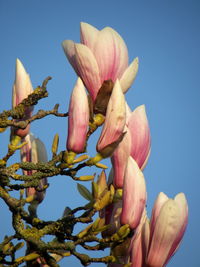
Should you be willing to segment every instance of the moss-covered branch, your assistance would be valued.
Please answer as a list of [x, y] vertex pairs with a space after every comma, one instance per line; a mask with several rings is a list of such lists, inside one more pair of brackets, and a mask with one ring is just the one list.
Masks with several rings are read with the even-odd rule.
[[[92, 262], [100, 262], [109, 263], [115, 260], [114, 256], [109, 256], [97, 258], [93, 258], [86, 254], [78, 253], [78, 246], [81, 246], [86, 251], [103, 250], [121, 242], [125, 239], [127, 235], [114, 237], [102, 238], [98, 236], [102, 231], [108, 228], [100, 218], [96, 220], [101, 223], [94, 222], [94, 217], [112, 201], [110, 190], [107, 189], [106, 197], [100, 196], [98, 200], [93, 193], [89, 193], [91, 198], [87, 205], [76, 208], [72, 210], [68, 208], [63, 217], [53, 221], [45, 221], [38, 217], [37, 212], [38, 201], [34, 195], [24, 196], [24, 191], [31, 188], [38, 192], [42, 192], [48, 189], [48, 183], [41, 187], [41, 181], [45, 178], [49, 179], [59, 175], [63, 177], [69, 177], [76, 181], [85, 181], [94, 180], [95, 174], [90, 175], [78, 176], [80, 170], [86, 167], [97, 166], [87, 154], [77, 155], [74, 152], [71, 160], [69, 151], [62, 151], [57, 154], [59, 137], [56, 134], [52, 146], [52, 159], [46, 162], [19, 162], [9, 165], [9, 160], [17, 151], [28, 143], [16, 135], [12, 135], [7, 154], [0, 161], [0, 197], [7, 206], [12, 215], [12, 224], [15, 234], [9, 237], [5, 237], [0, 244], [0, 266], [19, 266], [24, 263], [28, 266], [38, 266], [38, 264], [44, 264], [54, 267], [58, 266], [58, 259], [72, 255], [79, 259], [84, 266], [88, 265]], [[0, 128], [12, 127], [24, 129], [32, 122], [50, 115], [61, 117], [66, 117], [69, 113], [59, 113], [58, 110], [59, 105], [57, 103], [51, 111], [40, 110], [29, 118], [26, 117], [26, 109], [36, 105], [38, 101], [48, 96], [46, 88], [47, 84], [51, 77], [47, 77], [41, 86], [37, 87], [30, 95], [14, 108], [0, 113]], [[95, 114], [91, 115], [87, 137], [87, 141], [97, 128], [102, 125], [105, 119], [103, 115]], [[26, 255], [20, 257], [16, 257], [16, 251], [20, 249], [26, 243], [27, 247]], [[74, 231], [76, 224], [82, 224], [83, 230], [78, 234]], [[46, 236], [53, 237], [50, 241], [46, 242]], [[12, 193], [13, 191], [18, 192], [13, 197]], [[12, 244], [18, 240], [20, 241], [16, 245]], [[103, 168], [101, 164], [97, 167]], [[85, 147], [87, 147], [86, 141]], [[98, 205], [94, 205], [98, 202]]]

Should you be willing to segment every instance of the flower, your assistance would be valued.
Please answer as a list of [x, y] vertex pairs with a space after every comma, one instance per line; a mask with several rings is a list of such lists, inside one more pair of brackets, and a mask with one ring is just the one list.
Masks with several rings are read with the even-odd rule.
[[123, 139], [115, 150], [111, 159], [114, 173], [114, 177], [113, 181], [115, 188], [123, 188], [124, 175], [127, 163], [128, 157], [131, 155], [137, 163], [139, 167], [143, 170], [147, 162], [150, 152], [150, 148], [151, 144], [149, 127], [144, 105], [138, 106], [132, 113], [129, 107], [126, 102], [126, 124], [124, 130], [125, 135]]
[[163, 193], [160, 193], [156, 201], [150, 224], [150, 230], [151, 228], [150, 237], [150, 245], [148, 254], [146, 262], [148, 266], [155, 267], [162, 267], [166, 265], [169, 260], [175, 253], [185, 232], [188, 220], [188, 206], [187, 201], [184, 194], [180, 193], [176, 195], [174, 199], [167, 199], [165, 195], [163, 198]]
[[150, 154], [151, 142], [150, 131], [144, 105], [141, 105], [136, 108], [128, 117], [127, 127], [129, 128], [131, 137], [131, 152], [130, 154], [134, 159], [137, 163], [141, 170], [143, 170], [146, 165], [148, 159]]
[[89, 123], [89, 107], [87, 95], [83, 84], [80, 78], [79, 77], [74, 88], [71, 95], [70, 103], [69, 108], [68, 127], [67, 146], [67, 150], [72, 151], [76, 153], [81, 153], [84, 151], [85, 147], [86, 139], [87, 135], [87, 131]]
[[125, 134], [122, 141], [120, 142], [118, 146], [115, 150], [111, 158], [111, 160], [113, 168], [113, 183], [116, 189], [117, 188], [122, 188], [123, 186], [125, 170], [126, 170], [127, 162], [130, 155], [131, 149], [131, 138], [130, 131], [127, 126], [125, 126], [124, 131]]
[[[31, 83], [30, 78], [20, 60], [18, 58], [16, 61], [16, 66], [15, 81], [13, 86], [12, 101], [12, 106], [13, 108], [17, 106], [19, 104], [33, 92], [32, 84]], [[19, 129], [13, 128], [14, 132], [14, 134], [19, 136], [23, 138], [24, 137], [29, 133], [30, 125], [30, 124], [24, 129]], [[28, 119], [31, 115], [31, 113], [33, 109], [33, 107], [27, 107], [25, 111], [25, 117], [22, 119]]]
[[130, 156], [129, 156], [126, 169], [124, 178], [123, 191], [122, 205], [121, 224], [129, 224], [129, 225], [131, 229], [135, 229], [138, 225], [145, 207], [146, 201], [146, 186], [144, 177], [142, 172], [139, 168], [135, 160]]
[[[150, 222], [146, 217], [141, 220], [131, 244], [131, 259], [132, 263], [131, 267], [141, 267], [145, 266], [152, 267], [164, 267], [175, 253], [179, 246], [185, 232], [188, 220], [188, 206], [187, 201], [184, 194], [182, 193], [177, 194], [174, 199], [168, 198], [165, 194], [161, 192], [158, 196], [155, 202]], [[138, 263], [136, 266], [136, 261]]]
[[69, 61], [73, 67], [77, 74], [82, 80], [87, 89], [91, 96], [93, 101], [94, 101], [100, 88], [104, 81], [108, 80], [112, 80], [113, 84], [119, 78], [123, 92], [125, 92], [129, 89], [135, 78], [138, 70], [138, 57], [128, 66], [128, 53], [127, 48], [125, 43], [121, 37], [116, 31], [109, 27], [107, 27], [100, 31], [91, 25], [83, 22], [80, 24], [81, 38], [81, 44], [72, 42], [71, 40], [66, 40], [62, 43], [64, 51]]

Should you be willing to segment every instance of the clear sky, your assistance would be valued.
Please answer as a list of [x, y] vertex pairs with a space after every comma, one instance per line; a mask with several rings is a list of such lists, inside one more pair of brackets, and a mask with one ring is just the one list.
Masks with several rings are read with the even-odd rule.
[[[41, 109], [51, 109], [55, 103], [60, 103], [60, 112], [66, 112], [68, 105], [70, 93], [76, 80], [76, 76], [62, 51], [61, 42], [66, 39], [71, 39], [79, 43], [79, 23], [82, 21], [90, 23], [99, 29], [109, 26], [117, 30], [124, 39], [128, 47], [130, 61], [138, 55], [140, 61], [138, 76], [132, 87], [127, 94], [127, 100], [132, 109], [141, 104], [145, 104], [151, 130], [152, 140], [152, 150], [148, 164], [144, 172], [147, 184], [148, 194], [148, 206], [149, 216], [154, 201], [157, 195], [161, 191], [165, 192], [169, 197], [173, 197], [180, 192], [185, 192], [189, 205], [189, 222], [187, 230], [179, 250], [168, 265], [170, 267], [199, 267], [199, 232], [200, 218], [199, 209], [200, 163], [199, 156], [200, 144], [199, 140], [200, 134], [199, 118], [200, 112], [200, 87], [199, 83], [200, 57], [200, 0], [183, 0], [143, 1], [128, 0], [74, 1], [20, 0], [16, 1], [6, 0], [0, 0], [0, 110], [11, 108], [11, 94], [15, 71], [15, 63], [16, 57], [20, 59], [29, 73], [34, 87], [42, 83], [43, 79], [49, 75], [53, 77], [48, 86], [49, 94], [49, 99], [43, 99], [35, 110]], [[61, 216], [65, 206], [75, 207], [83, 204], [83, 199], [77, 196], [75, 183], [67, 177], [56, 177], [49, 180], [50, 186], [45, 200], [39, 208], [39, 215], [45, 219], [55, 219]], [[50, 159], [50, 146], [55, 133], [59, 133], [60, 137], [59, 150], [65, 150], [67, 123], [65, 118], [48, 117], [40, 121], [34, 122], [31, 127], [32, 132], [42, 140], [49, 149], [48, 155]], [[5, 233], [12, 233], [9, 222], [10, 217], [3, 203], [0, 199], [0, 234], [1, 240]], [[9, 137], [9, 130], [1, 134], [0, 151], [0, 157], [6, 154]], [[75, 258], [71, 257], [62, 262], [60, 266], [72, 265], [81, 266]], [[90, 143], [95, 147], [96, 135]], [[87, 173], [91, 174], [93, 170], [88, 169]], [[14, 160], [19, 160], [18, 154]], [[92, 149], [90, 154], [96, 153]], [[96, 263], [90, 266], [98, 266]]]

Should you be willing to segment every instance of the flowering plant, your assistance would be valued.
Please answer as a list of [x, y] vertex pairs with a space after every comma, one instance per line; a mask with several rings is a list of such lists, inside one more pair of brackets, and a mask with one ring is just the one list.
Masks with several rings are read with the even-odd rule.
[[[50, 111], [40, 110], [33, 115], [33, 108], [39, 100], [48, 96], [47, 84], [51, 77], [46, 78], [42, 85], [33, 90], [30, 78], [20, 60], [16, 60], [16, 75], [13, 87], [13, 105], [11, 110], [3, 111], [0, 115], [0, 132], [11, 126], [11, 136], [7, 154], [0, 161], [0, 196], [8, 207], [12, 215], [12, 223], [15, 233], [11, 236], [6, 236], [0, 244], [0, 266], [19, 266], [24, 263], [28, 266], [58, 266], [61, 259], [72, 255], [79, 259], [81, 264], [86, 266], [93, 262], [100, 262], [112, 266], [151, 267], [165, 267], [179, 246], [187, 226], [188, 214], [188, 207], [185, 195], [179, 192], [173, 200], [161, 192], [155, 202], [150, 220], [148, 218], [146, 209], [147, 199], [147, 190], [143, 171], [148, 161], [151, 148], [151, 139], [149, 125], [144, 104], [131, 111], [125, 99], [125, 94], [135, 79], [138, 69], [138, 57], [128, 64], [128, 51], [125, 43], [119, 34], [111, 28], [107, 27], [100, 31], [86, 23], [81, 23], [81, 43], [75, 43], [70, 40], [63, 41], [63, 49], [70, 63], [77, 74], [77, 80], [71, 94], [68, 113], [58, 113], [58, 104]], [[88, 201], [86, 205], [71, 209], [65, 206], [62, 218], [52, 221], [45, 221], [38, 217], [37, 208], [44, 199], [49, 187], [48, 180], [58, 175], [67, 176], [76, 181], [91, 181], [91, 191], [82, 184], [77, 183], [78, 192]], [[51, 147], [52, 157], [48, 160], [45, 145], [30, 132], [30, 125], [36, 120], [51, 115], [68, 119], [68, 131], [66, 148], [58, 153], [59, 137], [56, 133]], [[96, 155], [89, 155], [87, 151], [88, 139], [102, 125], [102, 129], [96, 145]], [[100, 170], [96, 178], [93, 174], [79, 176], [79, 170], [95, 165]], [[87, 251], [110, 249], [109, 255], [101, 257], [90, 257]], [[21, 161], [10, 165], [9, 159], [20, 149]], [[106, 172], [107, 166], [101, 162], [106, 158], [111, 158], [111, 168], [108, 179]], [[18, 257], [16, 252], [26, 244], [25, 256]], [[81, 232], [76, 232], [75, 226], [81, 222], [83, 226]], [[85, 249], [85, 253], [79, 252], [79, 246]], [[45, 236], [51, 235], [51, 240], [47, 242]], [[17, 191], [14, 198], [12, 191]]]

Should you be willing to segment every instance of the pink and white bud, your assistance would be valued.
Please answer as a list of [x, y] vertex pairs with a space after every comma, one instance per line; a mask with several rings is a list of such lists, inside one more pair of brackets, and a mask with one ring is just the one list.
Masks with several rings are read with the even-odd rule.
[[[13, 87], [12, 102], [12, 106], [13, 108], [17, 106], [19, 104], [33, 92], [32, 84], [31, 83], [30, 78], [20, 60], [18, 59], [16, 60], [16, 64], [15, 81]], [[19, 136], [22, 138], [26, 136], [29, 132], [30, 127], [30, 123], [25, 129], [18, 129], [14, 128], [14, 134]], [[32, 109], [33, 111], [33, 107], [28, 107], [25, 112], [25, 116], [24, 119], [28, 119], [31, 115]]]
[[85, 147], [86, 143], [87, 132], [89, 123], [89, 107], [87, 95], [83, 84], [80, 78], [79, 77], [74, 88], [71, 95], [70, 103], [69, 108], [68, 127], [67, 148], [68, 151], [72, 151], [76, 153], [80, 153], [84, 152]]
[[129, 129], [125, 126], [124, 130], [125, 134], [122, 141], [120, 142], [118, 146], [115, 150], [111, 159], [113, 168], [113, 177], [114, 175], [113, 182], [115, 188], [122, 188], [123, 186], [125, 170], [126, 170], [127, 162], [130, 155], [131, 149], [131, 137]]
[[[47, 154], [45, 147], [42, 141], [37, 138], [35, 138], [33, 134], [29, 134], [25, 137], [25, 141], [28, 143], [22, 147], [21, 150], [21, 160], [24, 162], [31, 162], [35, 163], [42, 162], [46, 162], [48, 161]], [[35, 196], [35, 200], [36, 200], [40, 203], [41, 203], [45, 196], [45, 190], [43, 190], [44, 186], [47, 185], [47, 178], [43, 178], [42, 180], [41, 178], [39, 185], [36, 189], [31, 187], [26, 189], [26, 193], [27, 197], [33, 195]], [[37, 171], [31, 170], [27, 171], [23, 170], [24, 175], [31, 175], [35, 173]]]
[[121, 89], [119, 81], [117, 80], [114, 86], [107, 108], [105, 122], [99, 139], [97, 145], [97, 151], [104, 157], [108, 157], [112, 155], [117, 146], [123, 138], [123, 131], [125, 126], [126, 118], [126, 113], [125, 100], [124, 95]]
[[177, 249], [184, 234], [187, 225], [188, 217], [188, 208], [187, 201], [183, 193], [179, 193], [174, 199], [165, 200], [165, 197], [159, 196], [155, 204], [153, 218], [151, 221], [151, 224], [155, 224], [150, 229], [154, 229], [153, 234], [150, 234], [150, 240], [149, 244], [150, 244], [148, 255], [146, 263], [149, 267], [161, 267], [165, 266], [171, 257], [173, 256]]
[[82, 80], [93, 100], [94, 101], [101, 86], [105, 80], [111, 80], [114, 82], [118, 79], [120, 80], [123, 92], [126, 92], [131, 85], [134, 80], [137, 73], [138, 67], [138, 61], [137, 57], [128, 67], [128, 53], [127, 48], [125, 43], [121, 37], [116, 31], [109, 27], [107, 27], [100, 31], [91, 25], [85, 23], [81, 23], [80, 27], [81, 33], [81, 44], [77, 44], [70, 40], [63, 41], [63, 48], [66, 55], [69, 61], [73, 67], [77, 74]]
[[144, 105], [141, 105], [135, 109], [129, 117], [128, 122], [128, 127], [130, 131], [131, 135], [131, 143], [132, 141], [131, 148], [131, 155], [137, 163], [140, 169], [143, 170], [146, 165], [150, 152], [151, 144], [150, 131]]
[[130, 155], [127, 165], [124, 178], [123, 192], [122, 205], [121, 224], [129, 224], [130, 228], [134, 229], [139, 225], [141, 217], [145, 207], [147, 195], [146, 190], [146, 186], [144, 177], [142, 172], [135, 161]]

